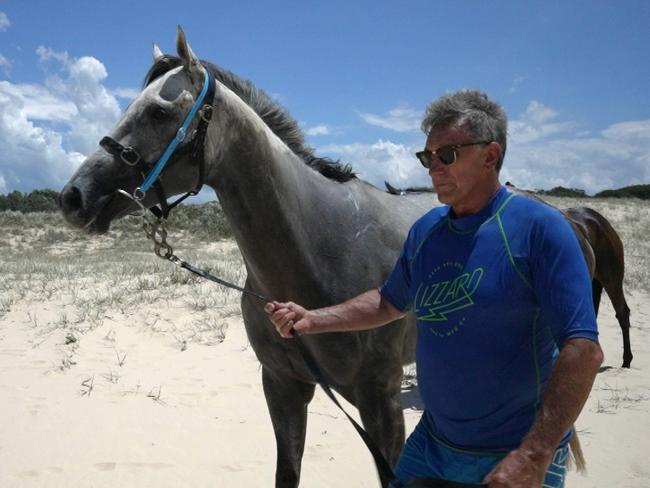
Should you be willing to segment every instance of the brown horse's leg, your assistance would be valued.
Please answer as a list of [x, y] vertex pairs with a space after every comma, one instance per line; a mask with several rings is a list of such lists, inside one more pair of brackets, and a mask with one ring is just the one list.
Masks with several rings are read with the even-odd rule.
[[297, 488], [299, 483], [306, 431], [307, 421], [307, 407], [313, 396], [315, 389], [315, 385], [300, 382], [288, 377], [279, 377], [270, 372], [267, 368], [263, 367], [262, 373], [263, 387], [276, 439], [277, 456], [275, 488]]
[[598, 315], [599, 308], [603, 286], [597, 279], [592, 279], [592, 291], [593, 303], [596, 316]]
[[622, 282], [612, 286], [605, 288], [614, 308], [616, 317], [622, 332], [623, 338], [623, 346], [624, 350], [623, 355], [623, 362], [622, 367], [629, 368], [633, 357], [630, 340], [630, 310], [625, 299]]

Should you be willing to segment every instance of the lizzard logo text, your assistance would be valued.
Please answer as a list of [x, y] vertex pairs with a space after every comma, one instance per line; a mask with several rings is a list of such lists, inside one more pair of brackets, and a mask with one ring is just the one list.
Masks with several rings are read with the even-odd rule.
[[471, 297], [477, 289], [484, 272], [483, 268], [477, 268], [472, 273], [466, 272], [450, 280], [435, 282], [427, 285], [421, 284], [416, 293], [414, 302], [416, 306], [415, 310], [419, 320], [430, 321], [435, 322], [448, 320], [447, 314], [464, 309], [474, 304], [474, 302]]

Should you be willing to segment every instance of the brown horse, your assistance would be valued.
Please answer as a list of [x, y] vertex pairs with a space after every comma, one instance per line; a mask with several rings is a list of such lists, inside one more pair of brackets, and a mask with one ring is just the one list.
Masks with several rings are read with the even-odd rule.
[[593, 253], [593, 265], [589, 267], [592, 272], [593, 303], [597, 315], [598, 312], [603, 288], [611, 300], [623, 337], [623, 362], [622, 367], [629, 368], [633, 357], [630, 342], [630, 310], [626, 302], [623, 290], [624, 268], [624, 253], [622, 241], [617, 233], [607, 219], [595, 210], [585, 207], [563, 209], [561, 211], [574, 228], [582, 245], [586, 240]]
[[[592, 278], [593, 305], [597, 315], [603, 288], [611, 300], [623, 337], [623, 362], [622, 367], [629, 368], [633, 357], [630, 341], [630, 310], [626, 302], [623, 290], [624, 268], [624, 255], [623, 244], [619, 236], [608, 220], [595, 210], [585, 207], [560, 210], [572, 226], [577, 236], [586, 259]], [[398, 189], [385, 182], [388, 192], [395, 194], [403, 194], [415, 192], [434, 191], [430, 188]], [[519, 189], [506, 182], [509, 191], [546, 203], [535, 194], [531, 192]]]

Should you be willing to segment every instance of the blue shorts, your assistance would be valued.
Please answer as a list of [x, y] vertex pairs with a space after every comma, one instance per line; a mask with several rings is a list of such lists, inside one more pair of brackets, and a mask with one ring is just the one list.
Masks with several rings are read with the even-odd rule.
[[[427, 430], [425, 423], [421, 420], [409, 437], [401, 453], [395, 469], [395, 473], [399, 481], [405, 485], [408, 481], [418, 478], [435, 478], [464, 483], [481, 483], [486, 475], [504, 458], [507, 453], [484, 454], [458, 450], [444, 444], [432, 436]], [[557, 449], [544, 479], [543, 488], [563, 488], [566, 474], [568, 455], [568, 446], [564, 446]]]

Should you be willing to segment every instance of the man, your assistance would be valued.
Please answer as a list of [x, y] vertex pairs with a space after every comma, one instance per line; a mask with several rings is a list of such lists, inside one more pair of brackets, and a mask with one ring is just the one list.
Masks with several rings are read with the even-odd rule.
[[426, 149], [416, 155], [428, 170], [440, 201], [447, 205], [432, 209], [413, 225], [395, 267], [384, 285], [338, 305], [311, 311], [293, 303], [268, 303], [266, 310], [281, 336], [289, 338], [291, 327], [301, 334], [362, 330], [386, 324], [414, 311], [418, 320], [417, 366], [419, 386], [425, 409], [420, 422], [407, 441], [395, 469], [401, 483], [420, 477], [433, 477], [468, 483], [488, 483], [491, 488], [558, 488], [564, 485], [569, 441], [573, 425], [586, 400], [603, 357], [598, 343], [589, 272], [575, 235], [560, 213], [543, 203], [511, 194], [499, 184], [498, 176], [506, 149], [507, 118], [502, 108], [478, 90], [464, 90], [441, 98], [429, 105], [422, 126], [427, 136]]

